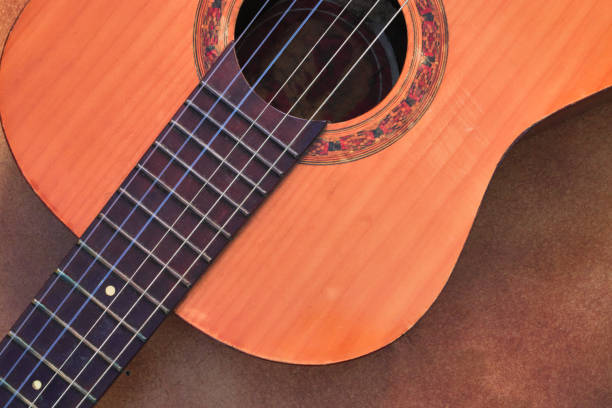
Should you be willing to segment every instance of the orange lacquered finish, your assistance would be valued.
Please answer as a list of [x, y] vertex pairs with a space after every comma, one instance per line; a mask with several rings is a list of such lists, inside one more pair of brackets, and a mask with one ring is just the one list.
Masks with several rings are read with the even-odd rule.
[[[279, 361], [313, 364], [335, 362], [356, 357], [386, 345], [410, 328], [428, 309], [447, 281], [464, 243], [489, 180], [503, 153], [527, 127], [561, 108], [612, 84], [612, 3], [608, 0], [444, 0], [449, 30], [448, 59], [444, 80], [432, 105], [412, 130], [393, 145], [367, 158], [344, 164], [325, 166], [299, 165], [190, 293], [176, 312], [190, 323], [219, 340], [251, 354]], [[0, 111], [5, 132], [20, 168], [41, 199], [79, 236], [198, 82], [193, 46], [194, 24], [198, 0], [135, 0], [127, 1], [31, 0], [18, 20], [7, 43], [0, 70]], [[235, 12], [219, 37], [221, 42], [232, 40]], [[240, 1], [227, 1], [224, 7], [239, 7]], [[332, 130], [346, 125], [332, 124]]]

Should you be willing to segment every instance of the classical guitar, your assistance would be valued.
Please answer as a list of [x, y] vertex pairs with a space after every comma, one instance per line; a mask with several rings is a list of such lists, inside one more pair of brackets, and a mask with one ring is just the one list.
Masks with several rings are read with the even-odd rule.
[[412, 327], [438, 296], [453, 269], [494, 169], [509, 146], [529, 126], [556, 111], [612, 84], [612, 3], [608, 0], [281, 0], [277, 1], [177, 0], [122, 1], [30, 0], [12, 29], [0, 64], [0, 114], [7, 139], [20, 169], [41, 199], [80, 238], [0, 344], [0, 407], [85, 407], [94, 405], [171, 311], [213, 337], [251, 355], [288, 363], [321, 364], [349, 360], [385, 346]]

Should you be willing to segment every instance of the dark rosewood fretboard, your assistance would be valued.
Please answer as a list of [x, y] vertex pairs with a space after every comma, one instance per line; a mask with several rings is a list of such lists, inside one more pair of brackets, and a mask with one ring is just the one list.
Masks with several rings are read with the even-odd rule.
[[231, 45], [207, 76], [152, 145], [92, 224], [0, 344], [0, 407], [9, 406], [66, 407], [91, 406], [96, 402], [169, 313], [296, 162], [299, 156], [323, 129], [324, 122], [310, 122], [289, 116], [271, 107], [253, 93], [242, 75]]

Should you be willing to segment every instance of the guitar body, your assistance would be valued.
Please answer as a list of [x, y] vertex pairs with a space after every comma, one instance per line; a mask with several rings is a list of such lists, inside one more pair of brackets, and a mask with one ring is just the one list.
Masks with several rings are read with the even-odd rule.
[[[331, 363], [357, 357], [387, 345], [408, 330], [427, 311], [444, 286], [458, 258], [492, 174], [505, 152], [523, 131], [545, 117], [612, 84], [612, 4], [607, 0], [550, 0], [535, 2], [524, 0], [422, 0], [403, 10], [408, 34], [405, 64], [389, 94], [368, 112], [342, 122], [331, 123], [303, 159], [183, 301], [176, 312], [187, 321], [218, 340], [251, 354], [276, 361], [311, 364]], [[241, 1], [185, 0], [116, 1], [30, 0], [10, 34], [0, 66], [0, 112], [5, 133], [19, 167], [40, 198], [76, 235], [81, 235], [220, 53], [233, 40]], [[370, 136], [376, 134], [371, 144], [350, 144], [358, 138]], [[324, 148], [344, 139], [352, 142], [332, 151]]]

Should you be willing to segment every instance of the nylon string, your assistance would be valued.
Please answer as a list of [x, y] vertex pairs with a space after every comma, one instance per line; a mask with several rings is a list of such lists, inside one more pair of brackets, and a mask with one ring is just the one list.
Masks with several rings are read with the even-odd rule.
[[[47, 350], [42, 356], [43, 361], [44, 360], [48, 354], [55, 346], [61, 337], [72, 324], [109, 276], [118, 264], [147, 227], [167, 201], [173, 194], [169, 193], [141, 229], [131, 241], [130, 243], [100, 282], [79, 308], [76, 313], [70, 320]], [[259, 50], [263, 44], [284, 18], [291, 9], [297, 0], [293, 0], [285, 12], [270, 31], [266, 37], [251, 56], [245, 65], [245, 68]], [[112, 241], [119, 231], [115, 231], [108, 242], [98, 253], [83, 275], [77, 282], [77, 285], [82, 280], [107, 247]], [[41, 359], [33, 368], [28, 375], [19, 386], [5, 407], [10, 403], [28, 381], [31, 376], [40, 365], [42, 361]], [[131, 216], [138, 206], [142, 206], [142, 201], [157, 183], [156, 179], [137, 203], [135, 207], [131, 210], [126, 218], [120, 226], [120, 229]], [[191, 135], [189, 136], [164, 168], [160, 174], [160, 178], [173, 162], [175, 158], [189, 142]], [[224, 90], [220, 97], [211, 108], [211, 111], [221, 99], [226, 92], [240, 75], [244, 66]], [[28, 345], [6, 375], [7, 377], [17, 365], [23, 356], [31, 349], [31, 345]], [[31, 343], [33, 344], [52, 319], [52, 317], [50, 317], [36, 335]], [[56, 309], [57, 312], [68, 298], [75, 288], [74, 286]], [[175, 187], [176, 188], [193, 169], [190, 167], [181, 178]], [[207, 149], [204, 149], [194, 161], [194, 163], [198, 161]], [[224, 125], [209, 142], [212, 143], [217, 135], [222, 131]], [[169, 129], [161, 140], [163, 141], [169, 132]], [[198, 127], [207, 119], [203, 118]], [[182, 115], [186, 110], [186, 106], [180, 114]], [[154, 146], [152, 153], [158, 148]], [[298, 33], [296, 31], [291, 39]], [[250, 95], [246, 94], [244, 99]], [[317, 4], [321, 4], [322, 0]]]
[[[256, 50], [242, 68], [245, 68], [255, 54], [276, 28], [282, 20], [291, 9], [297, 0], [293, 0], [285, 12]], [[66, 300], [76, 288], [74, 286], [68, 293], [62, 302], [58, 306], [53, 313], [53, 316], [47, 320], [43, 326], [33, 339], [31, 343], [34, 343], [38, 337], [52, 319], [55, 314], [62, 306]], [[30, 344], [22, 353], [18, 359], [13, 365], [6, 375], [7, 378], [15, 367], [27, 352], [32, 348]], [[60, 278], [56, 276], [53, 281], [41, 296], [40, 301], [44, 300], [46, 296]], [[33, 308], [15, 331], [15, 334], [18, 334], [33, 313], [36, 308]], [[102, 222], [102, 220], [98, 220], [97, 224], [93, 227], [87, 236], [82, 239], [87, 241], [93, 234]], [[87, 269], [85, 271], [83, 275], [76, 283], [80, 283], [90, 269], [100, 257], [97, 255]], [[68, 267], [78, 254], [82, 247], [79, 247], [66, 263], [65, 268]], [[251, 24], [264, 9], [270, 0], [266, 0], [253, 19], [247, 27]], [[227, 90], [238, 76], [237, 75], [220, 96], [213, 107], [221, 100]], [[144, 159], [144, 164], [146, 164], [157, 148], [153, 148]], [[126, 185], [126, 189], [130, 185], [137, 175], [139, 171], [138, 169], [128, 181]], [[114, 200], [109, 207], [110, 211], [122, 195], [120, 193]], [[11, 341], [8, 341], [0, 352], [0, 357], [4, 354]], [[178, 119], [180, 119], [188, 107], [183, 106], [181, 112], [179, 112]], [[173, 161], [175, 159], [172, 158], [166, 167], [162, 171], [159, 176], [161, 176]], [[151, 187], [145, 192], [144, 199], [149, 191], [154, 187], [157, 182], [155, 180]], [[120, 227], [124, 225], [125, 221], [131, 216], [136, 207], [128, 214], [128, 215]], [[164, 141], [169, 131], [168, 129], [162, 136], [161, 140]], [[114, 239], [118, 231], [115, 231], [111, 237], [109, 243]], [[28, 379], [28, 376], [16, 391], [20, 390]], [[14, 399], [17, 391], [4, 407], [6, 407]], [[114, 269], [114, 268], [103, 278], [102, 284]], [[212, 76], [220, 64], [214, 67], [211, 73]], [[89, 295], [84, 304], [85, 306], [91, 298]], [[93, 291], [92, 295], [95, 294], [100, 285]], [[185, 146], [189, 140], [188, 138], [181, 148]], [[65, 330], [60, 333], [60, 338], [65, 331]], [[37, 364], [33, 371], [40, 365]], [[106, 246], [99, 252], [103, 252]], [[246, 31], [246, 27], [243, 32], [244, 34]], [[176, 153], [180, 153], [181, 149]], [[196, 97], [200, 90], [199, 88]], [[55, 342], [51, 347], [52, 348], [54, 346]], [[243, 36], [241, 35], [238, 40]], [[77, 316], [80, 311], [79, 309]]]
[[[165, 268], [171, 263], [174, 258], [186, 243], [186, 241], [177, 249], [167, 262], [163, 265], [158, 273], [145, 289], [129, 310], [125, 313], [125, 317], [120, 320], [118, 324], [107, 337], [85, 364], [66, 389], [65, 392], [69, 389], [91, 362], [133, 309], [164, 272]], [[257, 117], [240, 137], [238, 141], [242, 141], [244, 137], [250, 130], [276, 97], [304, 63], [320, 42], [331, 29], [353, 0], [349, 0], [348, 2], [327, 28], [314, 45], [277, 91]], [[133, 276], [135, 276], [141, 268], [155, 251], [189, 208], [186, 206], [172, 224], [155, 245], [136, 269]], [[122, 292], [132, 281], [133, 277], [130, 277], [126, 283], [113, 298], [111, 302], [105, 308], [89, 330], [83, 337], [85, 339], [96, 326], [100, 320], [109, 309]], [[201, 220], [196, 225], [186, 239], [187, 242], [195, 232], [208, 217], [212, 210], [223, 197], [225, 190], [210, 207]], [[83, 341], [81, 339], [75, 348], [58, 369], [60, 371], [76, 350], [81, 345]], [[188, 203], [191, 205], [195, 199], [204, 190], [208, 183], [204, 184]], [[220, 162], [208, 178], [210, 181], [214, 177], [216, 173], [222, 166], [224, 162]], [[203, 256], [199, 255], [195, 260], [187, 269], [185, 276], [192, 269], [195, 263]], [[236, 143], [225, 157], [226, 160], [240, 143]], [[175, 290], [176, 286], [170, 290], [170, 294]], [[34, 404], [41, 394], [32, 402]], [[52, 380], [57, 374], [56, 372], [51, 379]], [[44, 388], [48, 385], [50, 381], [48, 381]], [[232, 180], [228, 187], [234, 182]], [[216, 239], [216, 234], [212, 239]], [[42, 388], [41, 393], [45, 390]], [[264, 143], [269, 139], [265, 139]]]
[[[291, 142], [272, 165], [272, 167], [276, 165], [281, 157], [288, 149], [288, 148], [306, 128], [309, 122], [311, 122], [318, 113], [329, 101], [335, 93], [369, 51], [392, 22], [399, 14], [410, 0], [405, 0], [400, 7], [394, 14], [381, 30], [375, 38], [357, 60], [345, 74], [328, 96], [318, 108], [311, 116]], [[112, 366], [111, 364], [99, 378], [92, 388], [97, 385]], [[256, 191], [256, 186], [243, 200], [240, 204], [241, 206], [248, 199], [249, 195]], [[229, 220], [235, 215], [238, 210], [237, 208], [234, 212], [222, 227], [223, 228], [227, 225]], [[151, 315], [140, 327], [144, 327], [153, 315]], [[272, 168], [271, 168], [264, 174], [263, 178], [270, 172]], [[127, 345], [120, 353], [120, 355], [127, 349]], [[287, 117], [291, 110], [286, 113], [283, 119]], [[169, 293], [171, 293], [177, 286], [176, 284]], [[278, 128], [282, 122], [281, 121], [274, 130]], [[79, 402], [81, 403], [85, 401], [85, 397]], [[135, 337], [134, 335], [130, 341], [131, 342]], [[257, 154], [259, 152], [259, 148], [256, 153]], [[167, 298], [168, 294], [164, 299], [165, 300]], [[252, 160], [253, 156], [250, 160]], [[116, 362], [115, 358], [114, 362]]]
[[[408, 2], [410, 0], [406, 0], [399, 9], [380, 32], [377, 36], [375, 40], [371, 43], [365, 51], [359, 58], [357, 61], [350, 69], [345, 75], [334, 89], [326, 99], [319, 107], [317, 110], [305, 124], [304, 126], [299, 132], [293, 140], [285, 149], [271, 167], [264, 175], [262, 179], [257, 184], [253, 190], [245, 197], [243, 201], [240, 205], [228, 219], [221, 229], [222, 230], [223, 230], [230, 220], [231, 220], [238, 210], [246, 201], [250, 196], [257, 188], [259, 184], [272, 169], [276, 164], [282, 155], [286, 152], [289, 147], [295, 140], [304, 130], [306, 127], [312, 120], [316, 115], [329, 100], [333, 94], [337, 91], [341, 84], [345, 81], [348, 76], [354, 69], [363, 58], [369, 51], [374, 44], [386, 29]], [[311, 83], [306, 90], [302, 94], [296, 102], [283, 118], [281, 121], [269, 135], [259, 148], [256, 153], [256, 155], [269, 138], [280, 125], [293, 109], [302, 98], [316, 81], [329, 64], [333, 58], [337, 55], [340, 50], [346, 43], [356, 30], [358, 28], [356, 28], [339, 48], [334, 55], [328, 62], [325, 67], [319, 73], [315, 79]], [[349, 1], [349, 2], [342, 10], [338, 15], [334, 21], [328, 28], [325, 32], [319, 39], [313, 47], [295, 69], [291, 75], [285, 82], [270, 101], [271, 102], [273, 101], [283, 88], [289, 81], [292, 76], [294, 75], [304, 62], [321, 40], [326, 34], [334, 23], [336, 22], [339, 17], [344, 11], [348, 6], [352, 0]], [[255, 88], [257, 84], [266, 74], [274, 63], [276, 62], [278, 58], [297, 34], [301, 29], [305, 23], [312, 15], [321, 3], [322, 0], [315, 6], [315, 7], [308, 16], [303, 22], [283, 48], [277, 56], [268, 67], [260, 77], [256, 83], [251, 89]], [[248, 63], [257, 52], [261, 46], [280, 22], [295, 3], [295, 0], [294, 0], [277, 23], [268, 34], [264, 40], [257, 49], [251, 56], [251, 58], [247, 62], [242, 68], [240, 71], [241, 73]], [[209, 143], [210, 145], [216, 137], [225, 127], [225, 126], [229, 120], [236, 112], [242, 104], [246, 98], [247, 97], [245, 97], [232, 113], [230, 116], [211, 140]], [[208, 116], [209, 115], [206, 115], [194, 131], [189, 134], [187, 139], [184, 145], [180, 148], [176, 154], [178, 155], [186, 143], [187, 142], [188, 142], [192, 135], [196, 133], [201, 124]], [[250, 158], [250, 160], [243, 167], [240, 171], [228, 186], [226, 189], [225, 193], [233, 183], [239, 176], [242, 171], [250, 162], [255, 156], [254, 156]], [[93, 292], [94, 295], [97, 291], [97, 290], [101, 285], [110, 273], [121, 259], [125, 253], [124, 253], [115, 264], [109, 273], [98, 286]], [[155, 185], [157, 180], [154, 180], [152, 185], [136, 205], [137, 206], [141, 205], [141, 201], [146, 197], [151, 188]], [[257, 17], [262, 11], [265, 7], [269, 1], [269, 0], [264, 3], [264, 4], [260, 9], [253, 19], [249, 24], [250, 27], [250, 25]], [[221, 95], [221, 97], [217, 100], [213, 106], [209, 111], [210, 113], [214, 107], [225, 93], [231, 84], [233, 84], [236, 78], [236, 76], [233, 81], [228, 86]], [[246, 134], [263, 113], [267, 108], [270, 104], [269, 102], [268, 104], [260, 114], [254, 122], [252, 122], [249, 128], [245, 133]], [[95, 388], [95, 387], [104, 376], [108, 370], [112, 367], [112, 365], [107, 368], [107, 369], [93, 386], [92, 389]], [[161, 301], [160, 305], [164, 302], [166, 298], [170, 295], [180, 282], [181, 281], [178, 281], [165, 298]], [[208, 248], [221, 231], [218, 231], [216, 234], [204, 250], [204, 254]], [[87, 363], [83, 368], [79, 374], [74, 377], [76, 379], [82, 372], [97, 353], [98, 352], [96, 352]], [[360, 25], [374, 8], [378, 2], [379, 0], [376, 3], [364, 17], [358, 26]], [[176, 251], [172, 256], [172, 257], [161, 270], [160, 275], [164, 270], [168, 263], [170, 263], [176, 254]], [[89, 238], [91, 235], [100, 224], [103, 220], [99, 220], [97, 225], [92, 230], [88, 236]], [[109, 208], [109, 211], [115, 205], [116, 201], [120, 198], [121, 194], [119, 194], [115, 200], [111, 205]], [[160, 177], [163, 176], [164, 172], [169, 165], [171, 164], [174, 159], [173, 157], [172, 159], [160, 174]], [[160, 206], [161, 208], [174, 191], [174, 187], [171, 192], [162, 203]], [[126, 187], [130, 185], [130, 184], [138, 173], [138, 170], [128, 182], [126, 186]], [[187, 274], [193, 266], [197, 260], [197, 257], [196, 259], [187, 270], [183, 276]], [[142, 325], [140, 329], [139, 328], [138, 333], [142, 327], [144, 327], [153, 315], [153, 314], [152, 314]], [[184, 106], [178, 117], [180, 120], [180, 118], [185, 111], [186, 110], [186, 106]], [[194, 229], [190, 235], [187, 239], [188, 240], [189, 238], [204, 220], [204, 219], [200, 221], [200, 223]], [[117, 359], [122, 355], [125, 350], [125, 347], [118, 355], [113, 363], [114, 364]], [[28, 380], [32, 373], [30, 373], [30, 375], [26, 378], [17, 391], [19, 391], [22, 387], [24, 383]], [[74, 380], [73, 381], [64, 392], [60, 397], [60, 399], [62, 398], [65, 393], [73, 384]], [[244, 33], [248, 30], [248, 26], [244, 30], [239, 38], [236, 42], [237, 43]], [[230, 155], [237, 145], [234, 145], [233, 149], [227, 154], [226, 158]], [[128, 215], [124, 221], [121, 225], [123, 225], [127, 219], [131, 216], [132, 211]], [[179, 181], [175, 187], [175, 188], [179, 186], [182, 181], [184, 177], [179, 180]], [[100, 317], [107, 311], [110, 306], [110, 305], [106, 307], [106, 308], [102, 313]], [[67, 267], [70, 263], [74, 258], [76, 254], [76, 253], [73, 256], [68, 262]], [[145, 289], [145, 293], [146, 293], [148, 289], [157, 278], [157, 276], [154, 281]], [[147, 223], [143, 228], [143, 230], [145, 229], [147, 224], [154, 218], [152, 216]], [[193, 170], [190, 166], [187, 171], [186, 174]], [[80, 401], [79, 405], [88, 397], [86, 396]], [[201, 89], [201, 88], [196, 91], [195, 97], [196, 96], [197, 96]], [[167, 131], [166, 134], [162, 136], [162, 141], [164, 140], [167, 135]], [[98, 350], [108, 341], [108, 337], [104, 343], [100, 346]], [[50, 348], [45, 355], [52, 349], [55, 344], [55, 342]], [[42, 395], [42, 391], [44, 391], [44, 388], [38, 395], [37, 399]], [[147, 162], [151, 155], [149, 155], [145, 160], [145, 164]], [[214, 177], [215, 172], [222, 166], [220, 165], [219, 165], [213, 174]], [[128, 285], [129, 281], [123, 286], [122, 290]], [[135, 336], [129, 341], [128, 345], [134, 340]], [[159, 307], [159, 306], [157, 306], [153, 313], [154, 313], [156, 312]], [[4, 351], [4, 349], [6, 349], [6, 345], [5, 347], [0, 353], [0, 356]], [[59, 310], [62, 304], [60, 304], [56, 310]], [[194, 163], [198, 161], [199, 157], [194, 160]], [[165, 236], [165, 234], [158, 243], [162, 241]], [[85, 303], [91, 299], [91, 295], [89, 297]], [[140, 232], [134, 240], [139, 236], [142, 231], [142, 229]], [[140, 298], [139, 298], [137, 302], [141, 299], [144, 294], [142, 294]], [[200, 190], [201, 193], [201, 191], [206, 185], [206, 183]], [[106, 247], [105, 247], [99, 252], [103, 252]], [[151, 152], [151, 154], [155, 151], [155, 147]], [[221, 64], [219, 64], [214, 68], [216, 69]], [[151, 253], [156, 249], [157, 245], [156, 246], [151, 252]], [[179, 249], [180, 250], [181, 248], [185, 243], [183, 243]], [[244, 138], [244, 133], [240, 139], [241, 141], [243, 136]], [[140, 268], [144, 262], [144, 260], [139, 267]], [[43, 296], [47, 294], [48, 290], [47, 290]], [[78, 315], [82, 309], [81, 308], [77, 314]], [[111, 236], [111, 240], [112, 240], [115, 234], [114, 233], [112, 238]], [[80, 248], [75, 251], [77, 252], [82, 248]], [[247, 96], [252, 92], [250, 90]], [[199, 193], [199, 192], [194, 196], [195, 198]], [[63, 333], [64, 332], [60, 333], [60, 338]], [[215, 203], [211, 209], [217, 204]], [[52, 379], [58, 374], [56, 373]], [[183, 212], [186, 211], [186, 207], [183, 211]], [[96, 261], [97, 257], [96, 258], [92, 263]], [[49, 384], [51, 380], [47, 383], [47, 385]], [[65, 361], [63, 365], [62, 363], [62, 368], [65, 363]], [[157, 212], [157, 210], [154, 214], [154, 216]], [[208, 214], [208, 212], [205, 217], [205, 219]], [[166, 231], [166, 235], [168, 232], [170, 231]], [[126, 315], [129, 314], [129, 310]], [[74, 319], [74, 317], [71, 321], [71, 323]], [[112, 336], [113, 332], [109, 337]], [[33, 371], [37, 368], [36, 366]], [[115, 329], [119, 326], [116, 326], [115, 328]], [[54, 406], [58, 403], [56, 401], [56, 403]], [[208, 145], [205, 147], [208, 148]], [[139, 270], [137, 269], [136, 273]], [[225, 55], [227, 56], [229, 53]], [[221, 198], [220, 196], [218, 200]], [[33, 310], [32, 310], [30, 314], [31, 314]], [[86, 337], [87, 335], [83, 336]], [[214, 69], [213, 72], [214, 74]], [[210, 208], [209, 211], [210, 213]], [[148, 255], [147, 258], [148, 260]], [[134, 307], [133, 305], [132, 308]], [[131, 308], [130, 311], [132, 310]], [[33, 340], [32, 343], [34, 342]]]

